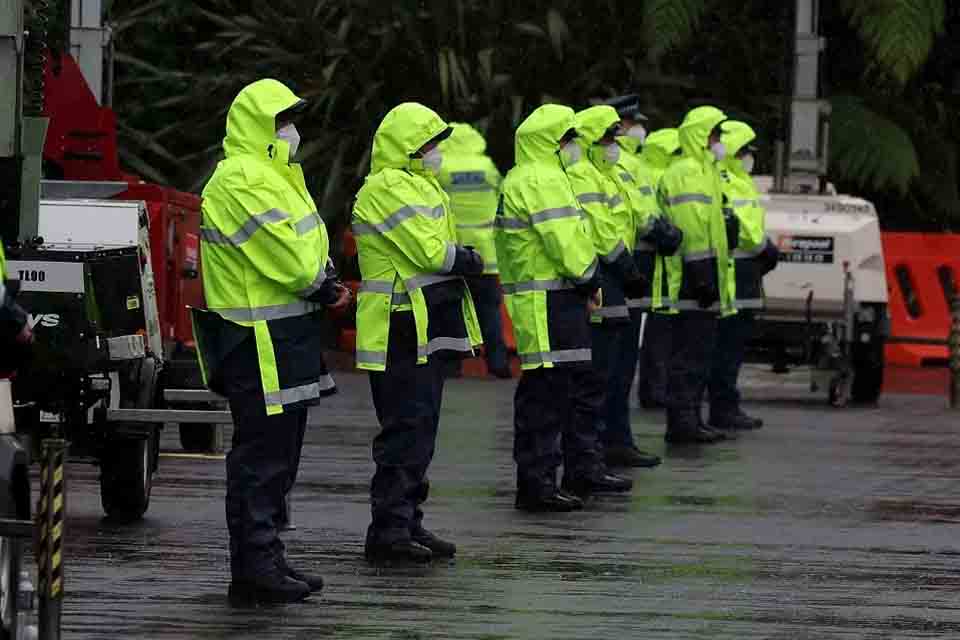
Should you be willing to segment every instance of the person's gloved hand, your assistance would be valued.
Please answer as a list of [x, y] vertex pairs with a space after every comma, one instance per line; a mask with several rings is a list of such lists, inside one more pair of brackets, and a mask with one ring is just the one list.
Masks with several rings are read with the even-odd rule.
[[695, 287], [694, 292], [698, 306], [702, 309], [708, 309], [713, 305], [719, 301], [718, 293], [715, 288], [707, 284], [700, 284]]
[[484, 263], [480, 254], [476, 252], [472, 246], [457, 246], [454, 264], [450, 271], [451, 274], [463, 276], [467, 277], [481, 275], [484, 269]]
[[626, 298], [635, 299], [639, 299], [645, 296], [649, 290], [649, 279], [642, 275], [639, 275], [638, 277], [625, 281], [623, 287], [624, 293]]
[[728, 251], [732, 252], [739, 244], [740, 222], [738, 217], [729, 209], [725, 209], [724, 214], [726, 233]]
[[778, 263], [780, 252], [776, 245], [767, 237], [761, 253], [756, 257], [761, 269], [761, 276], [775, 269]]
[[683, 239], [683, 231], [662, 216], [659, 216], [654, 219], [651, 231], [647, 234], [646, 238], [656, 246], [658, 254], [665, 256], [670, 256], [674, 255], [682, 243]]

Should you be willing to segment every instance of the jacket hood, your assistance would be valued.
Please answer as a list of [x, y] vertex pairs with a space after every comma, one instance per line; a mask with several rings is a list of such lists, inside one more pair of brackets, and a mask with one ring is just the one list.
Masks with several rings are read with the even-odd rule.
[[553, 104], [546, 104], [538, 108], [525, 119], [518, 128], [515, 135], [515, 160], [517, 164], [541, 161], [556, 157], [559, 147], [558, 142], [568, 130], [576, 128], [575, 112], [570, 108], [565, 106]]
[[672, 159], [673, 155], [680, 147], [679, 137], [677, 129], [667, 128], [651, 132], [647, 137], [643, 147], [642, 158], [649, 166], [662, 169], [666, 169], [669, 165]]
[[402, 169], [410, 167], [410, 156], [431, 140], [446, 131], [450, 127], [436, 112], [419, 103], [402, 103], [388, 112], [375, 133], [371, 160], [371, 176], [387, 168]]
[[740, 121], [729, 120], [723, 123], [721, 127], [722, 134], [721, 138], [726, 148], [728, 158], [734, 158], [742, 149], [756, 138], [756, 134], [750, 125]]
[[224, 154], [228, 157], [244, 154], [255, 154], [268, 156], [272, 153], [270, 147], [277, 143], [275, 117], [280, 113], [296, 105], [301, 99], [282, 83], [273, 79], [264, 79], [251, 83], [242, 89], [232, 103], [227, 116], [226, 133], [223, 143]]
[[576, 114], [576, 129], [586, 147], [595, 144], [611, 126], [621, 121], [616, 109], [611, 106], [607, 105], [597, 105], [581, 111]]
[[713, 106], [703, 106], [690, 110], [680, 125], [678, 133], [680, 146], [683, 151], [684, 156], [699, 159], [704, 159], [707, 153], [706, 146], [710, 133], [715, 127], [726, 119], [724, 112]]
[[440, 145], [441, 150], [446, 153], [455, 154], [470, 154], [481, 155], [485, 153], [487, 144], [482, 134], [469, 124], [463, 123], [450, 123], [452, 130], [452, 134], [445, 140]]

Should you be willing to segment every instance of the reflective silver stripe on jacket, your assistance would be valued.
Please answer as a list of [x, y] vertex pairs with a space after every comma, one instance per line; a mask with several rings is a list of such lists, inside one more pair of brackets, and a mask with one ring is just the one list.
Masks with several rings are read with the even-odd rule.
[[228, 235], [216, 228], [202, 227], [200, 231], [201, 239], [211, 244], [238, 246], [250, 239], [258, 230], [270, 223], [278, 222], [289, 219], [290, 215], [278, 209], [271, 210], [250, 216], [238, 230]]
[[683, 257], [684, 262], [691, 262], [704, 260], [714, 258], [716, 257], [716, 251], [712, 249], [707, 250], [687, 253]]
[[607, 263], [612, 263], [617, 260], [617, 258], [626, 251], [626, 245], [621, 239], [618, 243], [609, 253], [602, 257], [603, 261]]
[[210, 307], [210, 310], [217, 313], [226, 319], [237, 322], [268, 321], [304, 315], [322, 309], [322, 305], [304, 300], [286, 304], [266, 306], [255, 308], [222, 308]]
[[738, 208], [748, 206], [759, 207], [759, 201], [755, 199], [737, 199], [732, 202], [733, 206]]
[[363, 280], [359, 288], [359, 292], [374, 293], [384, 294], [388, 295], [392, 294], [394, 289], [392, 281], [378, 280]]
[[431, 207], [416, 205], [408, 205], [399, 209], [385, 218], [381, 223], [352, 223], [352, 230], [354, 235], [384, 234], [395, 228], [407, 220], [418, 214], [435, 219], [443, 218], [444, 212], [443, 206]]
[[739, 299], [734, 301], [734, 307], [738, 309], [750, 310], [757, 309], [763, 309], [765, 305], [763, 298], [750, 298], [746, 299]]
[[615, 208], [623, 203], [623, 198], [619, 194], [613, 196], [609, 199], [607, 203], [609, 208]]
[[320, 218], [316, 211], [303, 218], [294, 225], [298, 235], [304, 235], [315, 228], [317, 228], [321, 223]]
[[411, 291], [438, 283], [460, 279], [460, 276], [446, 275], [437, 275], [430, 274], [426, 275], [415, 276], [403, 281], [407, 291]]
[[668, 198], [668, 204], [673, 206], [687, 203], [696, 202], [707, 204], [712, 204], [713, 200], [711, 196], [700, 193], [686, 193]]
[[674, 309], [693, 311], [712, 312], [720, 310], [720, 303], [718, 302], [713, 303], [709, 308], [702, 308], [696, 301], [690, 300], [678, 300], [673, 306]]
[[633, 182], [634, 180], [633, 176], [630, 173], [626, 172], [622, 172], [619, 174], [621, 179], [625, 182]]
[[653, 302], [652, 298], [648, 297], [637, 299], [632, 299], [628, 298], [626, 301], [628, 308], [647, 308], [651, 307]]
[[441, 273], [449, 273], [454, 267], [457, 254], [457, 248], [455, 244], [451, 243], [447, 243], [446, 251], [443, 264], [440, 269]]
[[355, 353], [355, 358], [358, 364], [364, 363], [365, 364], [376, 364], [385, 365], [386, 363], [387, 356], [386, 352], [379, 352], [363, 350], [357, 350]]
[[768, 236], [765, 236], [764, 241], [752, 249], [746, 250], [736, 249], [733, 253], [733, 259], [739, 259], [753, 258], [764, 252], [768, 245], [772, 244], [772, 242]]
[[642, 195], [651, 196], [655, 193], [652, 187], [645, 185], [638, 188]]
[[608, 198], [605, 193], [597, 192], [588, 192], [577, 195], [577, 201], [582, 204], [587, 204], [599, 202], [604, 203], [608, 203]]
[[334, 380], [330, 375], [324, 375], [316, 382], [288, 389], [283, 389], [276, 392], [269, 392], [264, 394], [265, 400], [267, 404], [274, 404], [287, 405], [317, 398], [322, 392], [333, 390], [336, 386]]
[[517, 229], [517, 230], [530, 228], [529, 224], [519, 219], [502, 216], [497, 216], [494, 222], [494, 226], [498, 228], [509, 229]]
[[502, 289], [504, 294], [514, 294], [535, 291], [549, 291], [568, 290], [574, 288], [574, 284], [569, 281], [561, 279], [553, 279], [551, 280], [534, 280], [503, 284]]
[[492, 221], [481, 223], [460, 223], [456, 224], [456, 229], [486, 229], [493, 228], [495, 224], [494, 220], [490, 220]]
[[472, 352], [473, 348], [469, 338], [438, 337], [429, 341], [426, 345], [418, 346], [418, 357], [428, 356], [439, 351], [445, 350], [449, 350], [461, 352]]
[[325, 264], [321, 263], [319, 270], [311, 284], [296, 293], [301, 297], [306, 298], [319, 290], [327, 279], [326, 268]]
[[547, 209], [533, 213], [529, 216], [530, 223], [534, 225], [553, 220], [570, 217], [581, 217], [581, 213], [580, 209], [573, 207], [562, 207]]
[[520, 354], [519, 357], [522, 364], [564, 363], [565, 362], [587, 362], [592, 360], [592, 356], [591, 349], [587, 348], [585, 349], [574, 349]]
[[484, 265], [484, 271], [489, 271], [494, 269], [498, 269], [498, 263], [494, 262], [485, 262]]
[[627, 305], [615, 305], [617, 306], [601, 307], [594, 311], [593, 315], [600, 318], [614, 319], [625, 318], [629, 318], [629, 310]]
[[590, 265], [581, 277], [573, 280], [575, 284], [585, 284], [593, 278], [596, 271], [598, 267], [599, 262], [598, 258], [594, 258]]

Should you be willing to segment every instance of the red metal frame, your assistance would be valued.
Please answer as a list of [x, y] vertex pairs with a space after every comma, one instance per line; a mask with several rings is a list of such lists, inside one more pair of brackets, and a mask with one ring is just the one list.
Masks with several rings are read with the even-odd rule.
[[50, 53], [45, 71], [45, 115], [51, 119], [43, 153], [47, 171], [65, 180], [128, 182], [127, 190], [113, 197], [123, 200], [141, 200], [146, 202], [150, 219], [151, 263], [155, 275], [160, 325], [166, 346], [193, 346], [193, 336], [187, 306], [203, 306], [202, 289], [199, 274], [199, 230], [201, 214], [201, 200], [198, 196], [159, 185], [144, 182], [137, 176], [123, 172], [120, 167], [117, 146], [116, 117], [112, 109], [98, 105], [77, 64], [70, 55]]

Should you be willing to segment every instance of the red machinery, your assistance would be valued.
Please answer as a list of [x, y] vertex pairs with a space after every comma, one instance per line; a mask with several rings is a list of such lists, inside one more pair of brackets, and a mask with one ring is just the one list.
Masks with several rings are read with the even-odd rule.
[[45, 114], [50, 120], [43, 156], [46, 176], [60, 180], [86, 182], [75, 191], [88, 197], [111, 197], [116, 199], [145, 201], [149, 212], [152, 269], [155, 275], [160, 322], [167, 356], [193, 346], [193, 336], [187, 306], [202, 306], [202, 291], [199, 275], [199, 235], [201, 198], [159, 185], [143, 182], [139, 177], [123, 172], [119, 165], [115, 114], [111, 108], [99, 106], [78, 65], [70, 55], [50, 52], [45, 72]]

